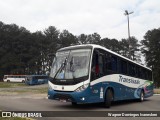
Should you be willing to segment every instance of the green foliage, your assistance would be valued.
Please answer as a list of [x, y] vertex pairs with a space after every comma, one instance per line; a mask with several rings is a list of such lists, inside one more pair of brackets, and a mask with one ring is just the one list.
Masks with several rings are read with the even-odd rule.
[[[54, 57], [51, 57], [47, 54], [55, 53], [58, 49], [72, 45], [83, 44], [97, 44], [105, 47], [117, 53], [129, 58], [137, 62], [141, 63], [141, 54], [140, 49], [145, 56], [148, 67], [153, 67], [155, 79], [158, 80], [160, 71], [160, 29], [155, 29], [151, 31], [148, 31], [141, 42], [142, 46], [142, 50], [140, 45], [138, 41], [135, 37], [131, 37], [130, 40], [126, 39], [121, 39], [121, 40], [105, 38], [101, 39], [101, 37], [98, 33], [88, 34], [90, 35], [83, 34], [76, 36], [69, 32], [68, 30], [63, 30], [61, 33], [55, 26], [50, 26], [43, 31], [39, 31], [32, 33], [24, 28], [25, 27], [20, 27], [14, 24], [7, 25], [0, 21], [0, 76], [1, 80], [4, 74], [44, 74], [49, 71]], [[130, 56], [129, 53], [129, 41], [130, 43]]]
[[73, 34], [66, 30], [63, 30], [62, 33], [60, 33], [59, 39], [60, 43], [60, 47], [67, 47], [68, 46], [77, 44], [77, 39]]
[[144, 55], [146, 60], [147, 66], [152, 68], [153, 70], [153, 74], [155, 82], [156, 87], [159, 86], [160, 86], [160, 28], [158, 29], [149, 30], [146, 34], [145, 33], [144, 40], [141, 41], [142, 46], [143, 46], [141, 50]]
[[12, 83], [4, 82], [0, 82], [0, 88], [15, 88], [23, 86], [25, 86], [25, 84], [23, 83]]
[[[106, 47], [106, 48], [111, 50], [128, 58], [129, 58], [129, 41], [128, 39], [123, 39], [119, 41], [115, 39], [103, 38], [105, 39], [101, 39], [100, 44], [102, 46]], [[129, 59], [131, 59], [139, 63], [141, 62], [140, 51], [139, 46], [140, 48], [140, 44], [139, 44], [137, 39], [135, 37], [131, 37], [130, 40], [130, 52], [131, 58]]]
[[23, 27], [20, 27], [14, 24], [12, 24], [8, 25], [1, 22], [0, 23], [0, 74], [1, 78], [2, 78], [4, 74], [44, 74], [47, 72], [45, 71], [50, 71], [50, 67], [52, 63], [53, 57], [49, 57], [48, 54], [53, 53], [55, 53], [58, 49], [72, 45], [81, 44], [98, 44], [103, 46], [109, 49], [125, 56], [127, 56], [127, 39], [125, 44], [123, 44], [123, 42], [125, 40], [119, 41], [115, 39], [109, 39], [107, 38], [101, 39], [101, 36], [97, 33], [90, 34], [88, 35], [82, 34], [78, 36], [75, 36], [67, 30], [63, 30], [61, 33], [55, 26], [50, 26], [46, 29], [43, 31], [39, 31], [32, 33], [31, 33]]

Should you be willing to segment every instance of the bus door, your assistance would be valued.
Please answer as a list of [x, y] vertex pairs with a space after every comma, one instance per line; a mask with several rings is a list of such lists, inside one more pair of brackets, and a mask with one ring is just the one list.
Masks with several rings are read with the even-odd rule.
[[[105, 75], [104, 72], [105, 74], [104, 69], [104, 54], [101, 52], [97, 50], [95, 50], [93, 54], [92, 62], [91, 75], [91, 83], [98, 80], [103, 79], [101, 78]], [[97, 100], [102, 99], [103, 101], [103, 95], [104, 89], [102, 83], [103, 82], [98, 82], [98, 83], [93, 85], [92, 87], [91, 85], [92, 94], [92, 98], [93, 96], [95, 100]]]

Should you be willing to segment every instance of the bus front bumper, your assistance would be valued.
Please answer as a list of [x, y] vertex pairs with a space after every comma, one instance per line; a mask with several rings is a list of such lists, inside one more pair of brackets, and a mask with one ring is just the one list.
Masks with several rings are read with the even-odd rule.
[[73, 92], [75, 91], [71, 92], [66, 92], [60, 91], [48, 90], [48, 99], [58, 100], [61, 101], [66, 102], [70, 102], [83, 103], [81, 104], [86, 103], [90, 103], [94, 102], [92, 98], [91, 98], [89, 94], [89, 90], [85, 90], [81, 92]]

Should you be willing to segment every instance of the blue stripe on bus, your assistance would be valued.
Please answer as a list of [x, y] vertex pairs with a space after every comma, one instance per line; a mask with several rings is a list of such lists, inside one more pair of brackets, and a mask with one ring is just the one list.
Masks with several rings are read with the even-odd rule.
[[[134, 99], [138, 99], [140, 95], [141, 91], [144, 88], [131, 88], [123, 85], [119, 83], [111, 82], [101, 82], [91, 86], [90, 86], [83, 91], [79, 92], [74, 92], [76, 91], [70, 92], [64, 92], [60, 91], [48, 90], [49, 99], [56, 99], [56, 96], [62, 97], [58, 99], [63, 99], [63, 96], [66, 96], [64, 95], [71, 97], [71, 101], [73, 102], [82, 103], [91, 103], [104, 102], [105, 95], [105, 91], [110, 87], [112, 87], [114, 91], [114, 101], [121, 100]], [[148, 90], [145, 94], [144, 98], [145, 97], [149, 97], [153, 95], [153, 91], [152, 89], [153, 85], [147, 88]], [[103, 89], [103, 98], [100, 98], [100, 91], [102, 87]], [[83, 96], [86, 99], [82, 100]]]

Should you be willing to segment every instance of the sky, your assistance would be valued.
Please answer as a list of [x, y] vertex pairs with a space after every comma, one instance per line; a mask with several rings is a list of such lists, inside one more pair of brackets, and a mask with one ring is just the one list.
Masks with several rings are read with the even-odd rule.
[[39, 30], [43, 31], [50, 26], [54, 26], [61, 31], [65, 29], [75, 35], [79, 35], [83, 33], [86, 34], [98, 33], [103, 38], [107, 37], [111, 39], [114, 38], [120, 40], [128, 37], [127, 20], [127, 16], [124, 15], [124, 11], [127, 10], [130, 12], [135, 12], [132, 14], [130, 14], [130, 32], [131, 36], [135, 36], [138, 40], [142, 40], [145, 33], [149, 30], [156, 29], [160, 27], [160, 0], [0, 0], [0, 20], [6, 24], [11, 24], [13, 23], [24, 27], [32, 32]]

